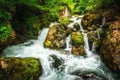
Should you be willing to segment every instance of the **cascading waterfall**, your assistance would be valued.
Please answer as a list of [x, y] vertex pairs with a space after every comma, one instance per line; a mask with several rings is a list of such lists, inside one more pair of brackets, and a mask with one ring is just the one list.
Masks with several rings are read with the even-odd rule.
[[[92, 53], [92, 51], [90, 51], [89, 46], [87, 35], [87, 33], [85, 33], [81, 25], [81, 19], [77, 19], [80, 18], [81, 18], [81, 16], [79, 17], [73, 17], [71, 20], [75, 21], [69, 25], [67, 26], [72, 27], [73, 27], [73, 24], [77, 22], [78, 23], [79, 23], [80, 28], [84, 37], [85, 46], [85, 50], [87, 57], [81, 56], [77, 56], [70, 54], [64, 54], [64, 51], [58, 51], [44, 48], [43, 45], [43, 43], [47, 34], [48, 30], [48, 28], [43, 29], [41, 33], [40, 31], [40, 35], [39, 35], [37, 40], [31, 40], [22, 44], [10, 46], [11, 47], [6, 48], [1, 56], [6, 57], [32, 57], [40, 59], [41, 65], [42, 63], [43, 72], [42, 76], [38, 79], [41, 80], [84, 80], [84, 78], [80, 75], [83, 75], [85, 73], [92, 73], [98, 76], [95, 80], [114, 80], [114, 77], [112, 73], [101, 61], [100, 57], [97, 55]], [[71, 51], [70, 42], [70, 36], [68, 36], [66, 42], [67, 40], [67, 48], [65, 50]], [[57, 60], [61, 62], [56, 62], [55, 59], [59, 59]], [[55, 67], [54, 64], [59, 66], [57, 66]], [[89, 80], [93, 80], [94, 79], [87, 79]]]
[[80, 27], [80, 32], [81, 30], [84, 38], [84, 43], [85, 43], [84, 47], [86, 54], [86, 56], [88, 56], [92, 55], [92, 52], [90, 50], [88, 41], [87, 32], [86, 34], [84, 30], [83, 29], [83, 28], [81, 24], [81, 20], [82, 16], [76, 17], [73, 16], [73, 18], [71, 20], [74, 22], [67, 26], [73, 28], [74, 24], [77, 23], [78, 23]]

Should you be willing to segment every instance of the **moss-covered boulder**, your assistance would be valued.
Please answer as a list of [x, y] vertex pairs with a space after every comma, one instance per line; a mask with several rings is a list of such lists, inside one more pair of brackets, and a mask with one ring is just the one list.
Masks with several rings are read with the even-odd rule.
[[66, 39], [67, 35], [71, 33], [72, 29], [69, 28], [65, 26], [63, 26], [59, 24], [53, 24], [50, 28], [48, 32], [47, 36], [44, 43], [44, 47], [54, 49], [64, 49], [66, 46], [65, 37]]
[[106, 37], [104, 41], [103, 40], [103, 44], [101, 50], [101, 56], [106, 64], [112, 69], [116, 71], [120, 72], [120, 20], [116, 21], [109, 27], [109, 28], [106, 33]]
[[32, 58], [0, 58], [0, 79], [5, 80], [39, 80], [39, 76], [42, 74], [42, 70], [41, 65], [38, 59]]
[[78, 32], [72, 32], [71, 37], [72, 45], [84, 45], [84, 39], [82, 33]]
[[11, 25], [1, 25], [0, 28], [0, 51], [4, 49], [5, 48], [15, 40], [16, 36], [15, 31], [12, 29]]
[[88, 13], [84, 15], [82, 19], [82, 25], [85, 30], [96, 30], [99, 26], [100, 28], [100, 26], [102, 23], [102, 19], [103, 19], [101, 14], [99, 13]]
[[84, 53], [84, 39], [82, 33], [78, 32], [72, 32], [71, 37], [72, 47], [72, 51], [71, 52], [76, 55], [83, 55]]

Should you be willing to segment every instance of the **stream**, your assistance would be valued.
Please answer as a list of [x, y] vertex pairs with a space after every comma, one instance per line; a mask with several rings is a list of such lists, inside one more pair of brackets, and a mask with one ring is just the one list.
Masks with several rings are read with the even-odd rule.
[[[120, 78], [118, 79], [118, 76], [108, 68], [105, 65], [102, 61], [99, 55], [98, 55], [94, 53], [93, 52], [94, 49], [95, 51], [94, 44], [93, 45], [92, 50], [90, 50], [87, 34], [83, 29], [81, 25], [81, 17], [80, 15], [78, 20], [76, 16], [70, 19], [74, 22], [67, 26], [69, 27], [73, 27], [74, 23], [78, 23], [80, 27], [80, 31], [81, 31], [84, 37], [84, 43], [85, 43], [84, 47], [86, 55], [87, 56], [78, 56], [71, 54], [71, 49], [70, 38], [70, 34], [66, 39], [67, 47], [63, 50], [55, 50], [44, 48], [44, 46], [43, 44], [46, 37], [47, 33], [49, 29], [48, 28], [44, 28], [40, 33], [39, 32], [38, 39], [34, 40], [29, 40], [29, 41], [22, 44], [14, 45], [7, 47], [3, 52], [2, 57], [20, 57], [22, 58], [27, 57], [31, 57], [38, 58], [42, 64], [43, 72], [42, 76], [40, 76], [39, 80], [116, 80], [120, 80]], [[101, 37], [99, 36], [98, 36], [99, 38]]]

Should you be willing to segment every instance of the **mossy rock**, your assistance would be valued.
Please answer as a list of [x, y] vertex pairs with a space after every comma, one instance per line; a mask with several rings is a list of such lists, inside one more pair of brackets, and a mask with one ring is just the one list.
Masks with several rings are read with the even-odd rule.
[[5, 80], [39, 80], [39, 76], [42, 74], [42, 70], [41, 65], [38, 59], [32, 58], [17, 58], [14, 57], [10, 58], [0, 58], [0, 79]]
[[88, 13], [84, 15], [82, 19], [82, 25], [85, 30], [96, 30], [99, 26], [100, 28], [101, 23], [102, 25], [102, 18], [103, 20], [102, 15], [101, 13]]
[[115, 21], [109, 28], [106, 33], [106, 37], [104, 41], [103, 39], [103, 43], [100, 51], [101, 55], [102, 58], [107, 65], [112, 69], [118, 72], [120, 72], [120, 29], [119, 31], [120, 27], [120, 21], [118, 20], [119, 21]]
[[12, 28], [10, 24], [6, 25], [4, 25], [0, 26], [0, 50], [4, 49], [5, 48], [15, 40], [16, 36], [15, 32]]
[[60, 18], [59, 21], [61, 25], [66, 26], [70, 23], [70, 19], [68, 18]]
[[71, 37], [72, 45], [84, 45], [84, 41], [82, 33], [78, 32], [72, 32]]
[[57, 24], [53, 24], [50, 28], [47, 34], [46, 38], [44, 42], [44, 46], [45, 48], [58, 49], [65, 49], [66, 45], [66, 44], [65, 40], [68, 35], [72, 32], [72, 29], [62, 25], [58, 23]]

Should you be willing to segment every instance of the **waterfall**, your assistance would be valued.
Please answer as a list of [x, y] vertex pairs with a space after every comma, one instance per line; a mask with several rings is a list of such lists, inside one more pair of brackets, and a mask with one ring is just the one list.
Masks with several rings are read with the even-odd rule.
[[65, 50], [67, 50], [71, 52], [71, 47], [70, 38], [70, 34], [66, 39], [66, 46]]
[[100, 31], [102, 31], [102, 26], [105, 24], [106, 20], [107, 19], [103, 18], [102, 23], [99, 28], [98, 27], [96, 31], [97, 33], [98, 39], [100, 39]]
[[73, 28], [75, 23], [78, 23], [80, 28], [81, 33], [82, 32], [84, 39], [84, 43], [85, 43], [84, 47], [86, 54], [86, 56], [88, 56], [92, 55], [92, 52], [90, 51], [89, 44], [88, 40], [87, 33], [86, 34], [81, 24], [81, 20], [83, 16], [79, 16], [79, 18], [74, 16], [69, 20], [73, 21], [74, 22], [70, 24], [67, 26]]
[[[47, 34], [48, 30], [48, 28], [43, 29], [39, 34], [38, 39], [34, 40], [29, 40], [29, 41], [22, 44], [14, 45], [8, 47], [2, 52], [4, 53], [0, 55], [3, 57], [29, 57], [38, 58], [40, 61], [43, 69], [43, 73], [42, 76], [40, 76], [39, 80], [84, 80], [84, 77], [80, 76], [85, 72], [86, 73], [92, 73], [99, 77], [95, 80], [112, 80], [113, 78], [114, 77], [108, 75], [114, 75], [102, 62], [99, 56], [95, 54], [92, 53], [92, 51], [90, 51], [89, 46], [88, 40], [87, 33], [85, 33], [81, 25], [81, 21], [79, 18], [77, 21], [77, 17], [74, 17], [72, 25], [70, 27], [74, 27], [72, 26], [75, 22], [79, 23], [82, 33], [84, 37], [85, 46], [84, 46], [87, 57], [81, 56], [77, 56], [70, 54], [64, 54], [64, 51], [60, 51], [49, 49], [43, 47], [43, 43]], [[71, 51], [70, 42], [70, 37], [69, 35], [66, 39], [67, 43], [67, 48], [65, 50]], [[56, 68], [54, 65], [54, 64], [58, 66]], [[56, 58], [58, 62], [56, 64]], [[54, 24], [53, 22], [52, 24]], [[92, 78], [91, 80], [93, 80]], [[58, 63], [60, 64], [57, 64]]]

